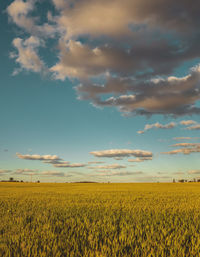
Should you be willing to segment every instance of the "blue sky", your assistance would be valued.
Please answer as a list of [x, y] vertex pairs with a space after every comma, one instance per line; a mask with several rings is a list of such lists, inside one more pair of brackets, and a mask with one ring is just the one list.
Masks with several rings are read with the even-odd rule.
[[[27, 1], [15, 0], [0, 3], [1, 52], [0, 115], [1, 119], [0, 134], [0, 180], [12, 177], [25, 181], [36, 180], [51, 182], [80, 181], [145, 182], [170, 181], [181, 178], [192, 179], [200, 176], [199, 164], [200, 142], [200, 105], [199, 60], [200, 54], [197, 48], [200, 39], [198, 31], [200, 20], [194, 8], [190, 8], [186, 0], [168, 3], [177, 13], [169, 12], [162, 7], [159, 0], [154, 3], [149, 0], [149, 9], [145, 9], [144, 1], [107, 1], [103, 4], [98, 0], [93, 1], [87, 0], [79, 2], [61, 0], [47, 1], [31, 0]], [[182, 21], [182, 13], [184, 13], [187, 24]], [[129, 12], [137, 7], [138, 12]], [[196, 10], [200, 7], [195, 0]]]

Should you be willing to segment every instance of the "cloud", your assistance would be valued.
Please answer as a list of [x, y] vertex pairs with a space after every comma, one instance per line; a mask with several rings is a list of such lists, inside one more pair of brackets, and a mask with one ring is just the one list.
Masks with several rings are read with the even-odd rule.
[[77, 163], [72, 163], [72, 164], [68, 162], [60, 162], [52, 165], [55, 167], [60, 168], [76, 168], [85, 167], [86, 165], [87, 164]]
[[190, 140], [195, 138], [189, 137], [174, 137], [173, 140], [178, 140], [176, 141], [183, 140]]
[[176, 144], [171, 145], [174, 147], [195, 147], [199, 148], [200, 147], [200, 143], [178, 143]]
[[75, 163], [71, 163], [67, 161], [63, 161], [61, 158], [56, 155], [37, 155], [39, 154], [32, 155], [26, 154], [28, 155], [23, 155], [19, 153], [16, 153], [17, 157], [21, 159], [32, 160], [38, 160], [48, 164], [52, 164], [54, 167], [61, 168], [72, 168], [85, 167], [86, 165], [87, 164]]
[[153, 156], [152, 152], [148, 151], [138, 150], [120, 149], [109, 149], [111, 150], [94, 151], [89, 153], [97, 157], [105, 157], [109, 158], [122, 157], [132, 157], [130, 156], [139, 157], [151, 157]]
[[153, 128], [166, 129], [170, 129], [175, 127], [177, 125], [173, 122], [169, 123], [165, 125], [163, 125], [158, 122], [157, 122], [153, 124], [146, 124], [144, 130], [148, 130]]
[[[197, 67], [192, 70], [190, 74], [181, 78], [173, 77], [169, 77], [161, 79], [154, 79], [143, 81], [130, 78], [116, 79], [118, 78], [108, 78], [106, 84], [102, 85], [90, 84], [83, 83], [76, 87], [76, 90], [81, 100], [91, 100], [94, 106], [105, 107], [116, 107], [121, 112], [128, 115], [132, 114], [139, 115], [148, 115], [159, 114], [177, 116], [183, 115], [200, 114], [200, 109], [194, 105], [200, 98], [200, 87], [199, 83], [200, 72], [200, 68]], [[112, 96], [106, 99], [106, 94], [111, 94], [118, 95], [120, 96]], [[101, 99], [103, 95], [105, 99]]]
[[[30, 0], [25, 2], [22, 0], [15, 0], [7, 7], [7, 11], [9, 18], [9, 20], [16, 24], [19, 27], [23, 29], [28, 33], [42, 37], [54, 37], [57, 31], [58, 33], [59, 29], [57, 25], [51, 23], [45, 22], [41, 25], [39, 24], [41, 23], [40, 18], [42, 17], [32, 16], [33, 10], [34, 12], [36, 8], [36, 2], [40, 2], [37, 0]], [[49, 12], [46, 16], [48, 17]]]
[[[120, 0], [112, 1], [87, 0], [70, 3], [72, 1], [57, 0], [53, 0], [55, 7], [61, 12], [57, 22], [66, 30], [66, 37], [74, 37], [80, 35], [90, 35], [93, 37], [99, 37], [99, 35], [105, 35], [115, 37], [120, 36], [124, 36], [131, 33], [131, 23], [133, 27], [132, 31], [134, 32], [134, 24], [136, 32], [140, 31], [143, 27], [146, 28], [146, 26], [153, 27], [162, 28], [175, 31], [178, 33], [191, 33], [190, 28], [194, 34], [194, 31], [200, 24], [198, 17], [199, 5], [198, 1], [194, 0], [194, 8], [188, 4], [187, 0], [178, 0], [175, 4], [173, 0], [160, 2], [159, 0], [146, 2], [145, 0], [135, 0], [137, 1], [127, 0], [123, 1], [123, 4]], [[171, 6], [170, 10], [167, 8], [162, 8], [169, 5]], [[140, 24], [144, 26], [140, 28]]]
[[179, 172], [175, 172], [172, 174], [177, 175], [185, 175], [185, 172], [177, 171]]
[[102, 161], [92, 161], [88, 162], [88, 164], [100, 164], [105, 162]]
[[148, 160], [152, 160], [152, 157], [142, 157], [134, 159], [129, 159], [128, 162], [142, 162]]
[[124, 159], [120, 157], [116, 157], [113, 159], [118, 160], [119, 160], [119, 161]]
[[196, 125], [190, 126], [184, 129], [189, 130], [200, 130], [200, 124], [198, 124]]
[[143, 134], [146, 133], [142, 130], [136, 132], [139, 134]]
[[101, 173], [98, 175], [103, 176], [110, 176], [108, 177], [113, 176], [131, 176], [140, 175], [144, 173], [141, 171], [133, 171], [135, 172], [127, 171], [114, 171], [104, 170], [102, 171], [102, 170], [97, 172]]
[[13, 173], [20, 175], [39, 175], [39, 172], [38, 174], [39, 170], [35, 169], [18, 169]]
[[7, 11], [9, 15], [10, 19], [20, 27], [21, 27], [29, 31], [31, 31], [32, 28], [33, 30], [34, 24], [34, 19], [30, 18], [32, 17], [27, 17], [29, 12], [34, 10], [34, 2], [36, 1], [29, 1], [25, 2], [22, 0], [15, 0], [8, 6]]
[[162, 129], [170, 129], [175, 127], [176, 125], [176, 123], [172, 122], [169, 123], [165, 125], [161, 124], [158, 122], [157, 122], [153, 124], [146, 124], [144, 129], [143, 131], [139, 131], [136, 133], [142, 134], [146, 131], [154, 128], [159, 129], [157, 128]]
[[98, 169], [96, 170], [101, 169], [123, 169], [127, 167], [124, 165], [114, 164], [110, 164], [112, 165], [102, 165], [90, 167], [90, 169]]
[[174, 147], [182, 147], [179, 149], [174, 150], [167, 152], [162, 152], [162, 154], [175, 155], [181, 153], [185, 155], [188, 155], [192, 153], [199, 153], [200, 151], [200, 143], [180, 143], [172, 145]]
[[42, 170], [41, 175], [48, 176], [50, 176], [63, 177], [67, 175], [63, 172], [57, 171], [43, 171]]
[[20, 38], [15, 38], [13, 41], [13, 46], [17, 49], [17, 53], [11, 53], [10, 57], [15, 59], [15, 60], [20, 66], [20, 68], [15, 70], [13, 74], [15, 75], [20, 71], [23, 69], [30, 71], [43, 73], [47, 70], [44, 63], [40, 58], [38, 54], [37, 48], [43, 44], [43, 41], [38, 38], [34, 36], [32, 36], [25, 40], [24, 40]]
[[0, 169], [0, 176], [3, 175], [4, 175], [8, 174], [12, 172], [12, 170], [2, 169]]
[[[144, 0], [117, 0], [113, 1], [105, 0], [84, 0], [80, 1], [54, 0], [49, 4], [49, 10], [41, 12], [37, 11], [41, 6], [41, 1], [31, 0], [25, 2], [21, 0], [15, 0], [6, 8], [10, 19], [30, 37], [40, 38], [40, 42], [46, 41], [50, 38], [54, 37], [52, 48], [47, 44], [33, 45], [26, 42], [30, 39], [18, 38], [14, 39], [13, 44], [18, 52], [11, 55], [21, 67], [13, 72], [16, 74], [22, 70], [45, 73], [50, 71], [55, 79], [65, 80], [69, 78], [79, 80], [76, 90], [79, 100], [88, 100], [96, 107], [114, 107], [125, 115], [152, 115], [156, 114], [178, 116], [184, 115], [199, 114], [200, 110], [198, 103], [200, 99], [200, 87], [199, 82], [200, 68], [196, 67], [189, 71], [188, 75], [181, 77], [174, 77], [174, 71], [179, 69], [185, 63], [197, 60], [200, 56], [199, 46], [200, 40], [199, 29], [200, 21], [199, 17], [200, 5], [198, 0], [193, 0], [192, 5], [186, 0], [153, 0], [148, 1]], [[42, 47], [51, 49], [50, 54], [54, 54], [53, 59], [58, 60], [47, 68], [44, 61], [38, 56]], [[52, 3], [57, 11], [52, 12]], [[39, 12], [41, 17], [37, 16]]]
[[186, 125], [185, 126], [196, 124], [197, 122], [193, 120], [183, 120], [179, 123], [182, 125]]
[[188, 174], [192, 174], [190, 175], [195, 174], [193, 175], [197, 174], [200, 174], [200, 170], [190, 170], [189, 169]]
[[32, 160], [48, 161], [60, 161], [61, 159], [56, 155], [40, 155], [36, 154], [32, 155], [26, 154], [28, 155], [23, 155], [19, 153], [16, 153], [17, 157], [21, 159]]

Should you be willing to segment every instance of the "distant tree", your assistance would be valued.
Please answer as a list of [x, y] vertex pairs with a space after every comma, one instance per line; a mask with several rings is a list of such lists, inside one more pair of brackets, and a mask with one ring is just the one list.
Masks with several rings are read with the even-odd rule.
[[[180, 179], [179, 181], [178, 179], [178, 182], [182, 183], [186, 182], [185, 181], [184, 179]], [[187, 179], [186, 181], [187, 182]]]
[[173, 179], [173, 183], [175, 183], [175, 179]]
[[39, 179], [37, 182], [38, 183], [40, 183]]
[[13, 176], [12, 178], [11, 176], [9, 179], [10, 182], [13, 182], [14, 180]]

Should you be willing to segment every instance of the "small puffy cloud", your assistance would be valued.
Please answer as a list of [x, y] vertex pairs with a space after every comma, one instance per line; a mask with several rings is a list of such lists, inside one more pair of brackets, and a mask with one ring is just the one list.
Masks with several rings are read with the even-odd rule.
[[152, 152], [148, 151], [139, 150], [121, 149], [109, 149], [111, 150], [94, 151], [89, 153], [97, 157], [105, 157], [109, 158], [122, 157], [133, 157], [131, 156], [138, 157], [151, 157], [153, 156]]
[[193, 120], [183, 120], [179, 123], [182, 125], [186, 125], [185, 126], [196, 124], [197, 122]]
[[44, 63], [40, 58], [38, 54], [37, 48], [43, 44], [43, 41], [38, 38], [34, 36], [32, 36], [25, 40], [24, 40], [20, 38], [15, 38], [13, 41], [13, 45], [16, 49], [18, 53], [11, 53], [10, 57], [15, 59], [15, 60], [20, 66], [20, 68], [15, 70], [13, 74], [15, 75], [16, 74], [23, 69], [35, 72], [39, 72], [43, 73], [47, 71], [47, 70]]
[[144, 134], [144, 131], [142, 130], [136, 132], [139, 134]]
[[34, 2], [36, 2], [32, 0], [24, 2], [23, 0], [15, 0], [8, 6], [7, 11], [10, 18], [15, 24], [29, 31], [31, 31], [32, 28], [33, 30], [34, 24], [34, 19], [29, 16], [28, 18], [28, 13], [34, 9]]
[[[37, 23], [40, 23], [40, 17], [36, 17], [32, 15], [33, 11], [35, 11], [36, 4], [35, 6], [35, 3], [39, 0], [31, 0], [24, 2], [26, 1], [20, 0], [15, 0], [7, 7], [7, 11], [9, 18], [9, 20], [16, 24], [19, 27], [23, 29], [27, 32], [33, 35], [37, 35], [41, 37], [50, 37], [50, 38], [54, 37], [57, 32], [59, 32], [59, 27], [55, 24], [50, 23], [46, 22], [41, 25], [40, 24], [38, 25]], [[48, 11], [47, 16], [50, 22], [55, 20], [51, 19], [50, 18], [50, 14]]]
[[146, 131], [154, 128], [159, 129], [170, 129], [175, 127], [176, 125], [176, 123], [172, 122], [164, 125], [159, 123], [160, 122], [157, 122], [153, 124], [146, 124], [144, 130], [140, 131], [139, 131], [136, 133], [142, 134]]
[[188, 174], [192, 175], [195, 174], [193, 175], [197, 174], [200, 174], [200, 170], [190, 170], [189, 169]]

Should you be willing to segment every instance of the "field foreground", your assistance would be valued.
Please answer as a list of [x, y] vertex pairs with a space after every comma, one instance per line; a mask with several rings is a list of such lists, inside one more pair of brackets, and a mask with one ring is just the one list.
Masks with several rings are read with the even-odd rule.
[[181, 184], [177, 183], [133, 184], [53, 184], [17, 183], [0, 183], [0, 256], [54, 256], [58, 257], [63, 256], [87, 257], [92, 256], [181, 256], [200, 256], [200, 183], [189, 183]]

